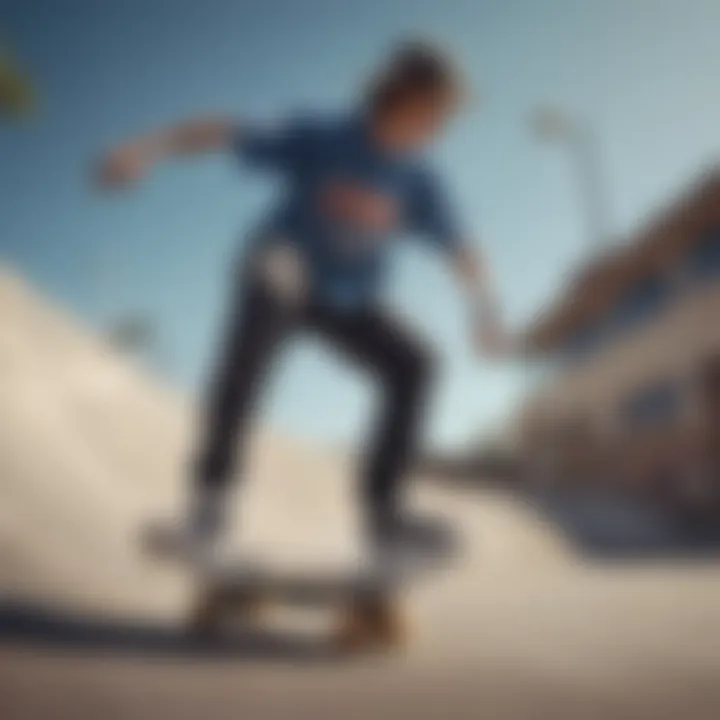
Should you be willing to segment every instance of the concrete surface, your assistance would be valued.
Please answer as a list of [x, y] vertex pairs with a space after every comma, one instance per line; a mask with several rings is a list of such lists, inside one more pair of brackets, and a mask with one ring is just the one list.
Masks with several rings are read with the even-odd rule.
[[[420, 479], [412, 502], [455, 522], [467, 546], [462, 559], [411, 591], [406, 599], [411, 630], [405, 650], [389, 656], [339, 659], [321, 652], [325, 618], [283, 618], [272, 641], [237, 637], [218, 652], [189, 646], [181, 634], [181, 621], [191, 596], [183, 574], [154, 565], [138, 553], [135, 534], [145, 518], [175, 511], [182, 503], [180, 483], [193, 432], [192, 414], [184, 404], [127, 363], [8, 271], [0, 275], [0, 718], [7, 720], [42, 718], [464, 718], [643, 719], [720, 717], [720, 574], [713, 562], [593, 565], [576, 556], [556, 530], [527, 506], [499, 492], [450, 489], [438, 478]], [[279, 563], [345, 566], [358, 556], [351, 466], [339, 455], [262, 431], [254, 444], [249, 485], [238, 510], [241, 548]]]

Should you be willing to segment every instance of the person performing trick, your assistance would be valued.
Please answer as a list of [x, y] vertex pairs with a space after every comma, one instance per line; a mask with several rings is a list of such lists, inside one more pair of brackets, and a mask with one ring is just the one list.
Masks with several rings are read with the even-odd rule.
[[135, 184], [162, 160], [201, 153], [226, 150], [248, 165], [276, 172], [284, 182], [282, 192], [245, 247], [226, 335], [210, 388], [204, 428], [192, 474], [189, 506], [181, 534], [191, 557], [214, 558], [227, 526], [227, 493], [232, 478], [242, 473], [242, 458], [262, 385], [280, 341], [299, 330], [312, 332], [339, 349], [346, 358], [373, 373], [381, 392], [382, 409], [363, 457], [360, 481], [363, 515], [369, 548], [380, 558], [421, 550], [429, 527], [406, 513], [401, 492], [409, 467], [433, 373], [432, 353], [415, 334], [381, 305], [379, 294], [393, 239], [406, 234], [426, 241], [448, 259], [467, 299], [473, 345], [486, 356], [504, 353], [505, 337], [487, 267], [472, 243], [460, 233], [441, 183], [422, 155], [460, 108], [464, 94], [459, 73], [443, 53], [427, 43], [414, 41], [398, 45], [373, 77], [355, 108], [334, 114], [309, 114], [288, 119], [282, 126], [262, 127], [241, 121], [214, 118], [193, 120], [135, 138], [114, 148], [101, 159], [97, 180], [105, 188], [121, 188]]

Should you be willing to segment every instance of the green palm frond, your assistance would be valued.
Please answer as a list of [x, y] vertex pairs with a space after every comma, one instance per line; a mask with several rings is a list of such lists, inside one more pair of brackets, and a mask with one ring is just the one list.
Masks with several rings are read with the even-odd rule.
[[33, 84], [27, 75], [21, 71], [8, 52], [0, 48], [0, 117], [13, 118], [25, 117], [33, 111], [36, 105], [36, 98]]

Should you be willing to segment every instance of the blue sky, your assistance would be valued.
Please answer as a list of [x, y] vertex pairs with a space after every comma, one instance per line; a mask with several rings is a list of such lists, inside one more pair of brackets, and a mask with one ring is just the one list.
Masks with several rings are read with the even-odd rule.
[[[273, 193], [273, 186], [217, 157], [166, 166], [132, 194], [100, 198], [87, 184], [87, 168], [101, 149], [128, 134], [200, 112], [217, 111], [254, 119], [279, 117], [298, 108], [339, 106], [352, 100], [360, 82], [394, 38], [420, 32], [447, 44], [464, 66], [479, 100], [437, 148], [437, 162], [453, 188], [468, 231], [483, 241], [494, 263], [510, 320], [516, 325], [531, 316], [581, 254], [583, 225], [566, 157], [559, 149], [536, 144], [528, 129], [528, 112], [539, 103], [555, 103], [590, 120], [600, 140], [613, 234], [624, 236], [716, 159], [720, 142], [720, 100], [718, 94], [720, 4], [709, 0], [283, 0], [0, 0], [0, 35], [37, 79], [42, 101], [41, 117], [25, 127], [0, 127], [0, 256], [92, 323], [99, 323], [123, 309], [149, 311], [162, 329], [167, 374], [184, 389], [195, 393], [210, 361], [227, 294], [228, 266], [244, 232]], [[445, 364], [429, 427], [432, 440], [445, 446], [458, 443], [509, 413], [527, 378], [527, 369], [476, 362], [466, 345], [461, 304], [447, 273], [434, 257], [411, 247], [400, 251], [391, 294], [398, 306], [438, 343]], [[348, 440], [361, 433], [372, 402], [364, 384], [317, 348], [302, 342], [284, 359], [266, 405], [266, 418], [283, 429], [311, 436]]]

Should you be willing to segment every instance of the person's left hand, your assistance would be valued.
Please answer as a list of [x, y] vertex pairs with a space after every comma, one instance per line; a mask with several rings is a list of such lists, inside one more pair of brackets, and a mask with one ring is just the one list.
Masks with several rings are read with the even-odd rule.
[[150, 168], [152, 164], [151, 157], [143, 151], [140, 146], [130, 143], [113, 149], [102, 156], [94, 169], [93, 179], [96, 185], [103, 190], [116, 190], [126, 188], [138, 183]]
[[509, 359], [512, 355], [516, 344], [514, 340], [499, 323], [482, 323], [475, 329], [473, 340], [474, 347], [479, 356], [491, 360], [498, 360]]

